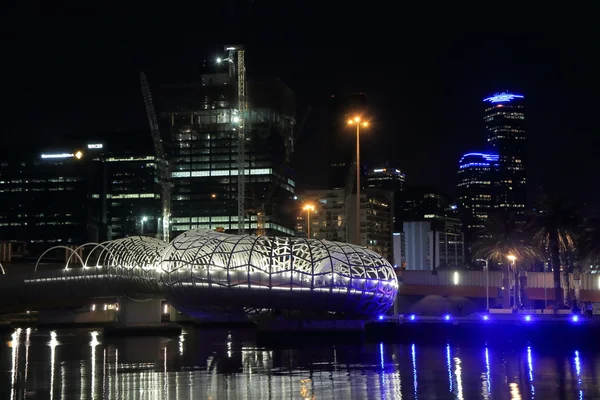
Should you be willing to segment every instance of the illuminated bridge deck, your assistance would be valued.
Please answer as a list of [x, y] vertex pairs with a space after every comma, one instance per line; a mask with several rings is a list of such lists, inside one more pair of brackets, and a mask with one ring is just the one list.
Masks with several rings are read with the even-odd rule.
[[164, 298], [179, 310], [189, 315], [201, 314], [206, 307], [219, 307], [225, 310], [266, 309], [302, 309], [338, 312], [350, 315], [375, 315], [386, 311], [393, 304], [398, 288], [395, 271], [385, 259], [370, 250], [344, 243], [294, 238], [239, 236], [203, 230], [186, 232], [169, 244], [147, 237], [132, 237], [99, 244], [87, 244], [88, 251], [85, 260], [74, 251], [63, 270], [45, 271], [37, 267], [33, 275], [23, 277], [5, 276], [0, 278], [0, 305], [38, 303], [48, 299], [83, 300], [94, 298], [125, 297], [135, 299]]

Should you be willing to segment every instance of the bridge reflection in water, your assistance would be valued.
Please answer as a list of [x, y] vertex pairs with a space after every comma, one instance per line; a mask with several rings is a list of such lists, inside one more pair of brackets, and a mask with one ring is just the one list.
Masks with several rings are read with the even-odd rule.
[[540, 347], [497, 348], [453, 345], [422, 345], [418, 343], [346, 345], [305, 345], [302, 349], [294, 348], [292, 343], [286, 347], [258, 347], [250, 331], [191, 330], [172, 340], [157, 338], [134, 338], [109, 341], [96, 332], [78, 331], [39, 332], [29, 329], [19, 329], [14, 332], [0, 349], [0, 360], [6, 360], [7, 366], [0, 374], [0, 385], [7, 398], [153, 399], [242, 399], [323, 399], [328, 398], [353, 399], [450, 398], [454, 399], [531, 398], [597, 398], [600, 394], [600, 388], [595, 379], [596, 366], [600, 359], [598, 351], [581, 349], [559, 350]]
[[193, 230], [180, 235], [170, 243], [147, 237], [131, 237], [98, 244], [93, 243], [83, 246], [86, 256], [81, 256], [82, 251], [74, 251], [69, 258], [63, 271], [43, 271], [39, 264], [32, 277], [17, 277], [3, 276], [0, 280], [0, 304], [25, 304], [46, 299], [82, 299], [123, 296], [136, 299], [165, 298], [179, 310], [192, 316], [214, 308], [245, 310], [277, 309], [314, 310], [345, 313], [344, 315], [371, 316], [387, 311], [394, 302], [398, 287], [395, 271], [387, 260], [370, 250], [350, 244], [313, 239], [232, 235], [206, 230]]

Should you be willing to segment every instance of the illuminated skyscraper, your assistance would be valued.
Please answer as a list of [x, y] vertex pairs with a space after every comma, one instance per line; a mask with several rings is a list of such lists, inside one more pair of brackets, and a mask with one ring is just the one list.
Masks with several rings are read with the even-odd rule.
[[366, 186], [370, 188], [376, 188], [391, 191], [396, 195], [404, 189], [406, 179], [406, 175], [399, 170], [400, 169], [383, 167], [381, 168], [369, 169], [366, 174]]
[[[183, 84], [163, 85], [162, 116], [169, 125], [172, 142], [171, 151], [172, 176], [174, 184], [172, 195], [172, 230], [174, 236], [191, 229], [216, 229], [221, 227], [230, 232], [236, 232], [238, 228], [238, 165], [237, 161], [239, 117], [236, 110], [237, 93], [228, 74], [203, 74], [201, 82]], [[246, 216], [244, 225], [247, 232], [275, 235], [294, 235], [294, 221], [291, 209], [295, 189], [294, 174], [291, 163], [293, 152], [293, 128], [295, 124], [295, 108], [294, 97], [290, 89], [279, 80], [248, 81], [249, 102], [245, 148], [245, 191], [244, 195]]]
[[490, 153], [467, 153], [460, 159], [458, 174], [459, 179], [458, 188], [458, 199], [457, 204], [460, 216], [464, 223], [468, 241], [473, 237], [473, 233], [483, 228], [490, 214], [495, 208], [495, 182], [498, 176], [499, 162], [499, 155]]
[[499, 166], [497, 176], [495, 180], [495, 207], [523, 215], [526, 203], [526, 182], [524, 162], [526, 148], [525, 137], [524, 96], [505, 92], [483, 99], [486, 104], [484, 118], [488, 144], [499, 156]]

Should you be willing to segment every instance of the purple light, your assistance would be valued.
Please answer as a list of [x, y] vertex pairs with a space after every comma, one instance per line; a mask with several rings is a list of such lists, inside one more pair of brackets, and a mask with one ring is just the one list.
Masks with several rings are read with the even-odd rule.
[[383, 315], [379, 315], [378, 319], [381, 320], [383, 320], [384, 316]]
[[532, 320], [530, 315], [527, 315], [524, 317], [525, 321], [530, 322]]
[[579, 316], [577, 315], [573, 315], [572, 317], [572, 321], [574, 322], [578, 322], [579, 320]]
[[497, 93], [490, 97], [484, 99], [483, 101], [486, 102], [494, 103], [509, 102], [515, 99], [521, 99], [525, 97], [522, 95], [517, 94], [513, 94], [506, 92], [508, 93]]
[[450, 320], [450, 315], [446, 314], [448, 315], [445, 315], [444, 319], [447, 321]]
[[467, 153], [462, 156], [458, 164], [462, 164], [466, 157], [478, 157], [482, 158], [486, 161], [499, 161], [499, 156], [498, 154], [488, 153], [482, 153], [475, 152], [471, 153]]
[[487, 321], [488, 319], [489, 321], [489, 316], [487, 315], [483, 315], [483, 320]]
[[409, 319], [412, 321], [414, 321], [416, 318], [417, 317], [413, 314], [409, 316]]

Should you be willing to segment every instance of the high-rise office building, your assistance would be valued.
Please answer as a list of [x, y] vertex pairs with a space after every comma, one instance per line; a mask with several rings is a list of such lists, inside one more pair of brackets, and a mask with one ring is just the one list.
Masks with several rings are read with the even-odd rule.
[[160, 222], [161, 193], [155, 159], [155, 153], [149, 130], [111, 133], [94, 139], [86, 143], [88, 157], [95, 165], [91, 183], [93, 204], [91, 225], [97, 228], [99, 238], [108, 240], [137, 235], [156, 236]]
[[367, 170], [366, 175], [366, 187], [387, 190], [392, 192], [396, 195], [403, 191], [405, 186], [406, 175], [396, 168], [380, 167], [382, 168], [375, 168]]
[[526, 203], [526, 181], [524, 160], [526, 156], [524, 101], [524, 95], [503, 92], [484, 99], [485, 107], [484, 119], [488, 145], [499, 155], [499, 165], [497, 177], [495, 181], [495, 204], [497, 208], [524, 215]]
[[172, 141], [171, 160], [173, 182], [171, 227], [174, 235], [195, 228], [215, 229], [221, 227], [227, 231], [238, 232], [238, 196], [243, 195], [246, 209], [245, 232], [275, 235], [294, 235], [294, 213], [292, 205], [295, 188], [292, 165], [293, 143], [293, 128], [295, 124], [295, 106], [292, 91], [279, 80], [248, 81], [248, 113], [246, 123], [245, 166], [246, 193], [237, 194], [238, 164], [238, 135], [239, 121], [236, 86], [229, 74], [205, 74], [199, 83], [163, 86], [161, 115], [168, 125]]
[[403, 231], [405, 249], [406, 269], [411, 270], [432, 270], [440, 268], [452, 268], [463, 267], [465, 262], [464, 249], [464, 237], [460, 220], [454, 218], [446, 217], [441, 225], [437, 229], [434, 221], [418, 221], [404, 222]]
[[426, 187], [410, 187], [404, 191], [398, 196], [395, 204], [396, 216], [395, 232], [401, 232], [404, 222], [411, 221], [441, 221], [447, 216], [452, 205], [449, 196], [434, 189]]
[[[345, 241], [347, 228], [351, 230], [355, 227], [356, 215], [356, 195], [345, 197], [344, 188], [325, 190], [313, 190], [307, 191], [298, 196], [297, 208], [297, 230], [299, 234], [307, 235], [307, 211], [303, 209], [304, 205], [309, 204], [314, 206], [314, 211], [310, 212], [310, 238], [338, 241]], [[373, 250], [387, 259], [392, 261], [392, 223], [391, 192], [377, 189], [365, 189], [361, 194], [360, 224], [361, 228], [361, 245]]]
[[460, 159], [458, 173], [459, 181], [457, 187], [457, 205], [459, 214], [465, 225], [465, 231], [467, 234], [467, 240], [475, 239], [477, 231], [483, 229], [490, 214], [495, 210], [495, 196], [496, 190], [495, 185], [499, 168], [499, 155], [491, 153], [467, 153]]
[[87, 226], [88, 218], [88, 170], [82, 150], [76, 150], [60, 148], [53, 151], [40, 152], [32, 148], [21, 151], [11, 148], [10, 152], [3, 152], [0, 164], [0, 241], [12, 242], [15, 248], [20, 246], [22, 255], [39, 255], [51, 246], [74, 246], [85, 242], [88, 238]]
[[362, 93], [354, 93], [356, 94], [338, 95], [332, 97], [329, 104], [329, 131], [327, 137], [327, 146], [329, 169], [329, 179], [328, 187], [333, 188], [343, 188], [346, 184], [349, 169], [356, 159], [356, 126], [349, 127], [347, 122], [349, 118], [356, 116], [364, 117], [368, 117], [368, 106], [366, 94]]
[[13, 250], [18, 247], [23, 255], [37, 255], [52, 246], [78, 246], [87, 242], [101, 242], [106, 240], [135, 235], [156, 235], [160, 208], [160, 192], [158, 187], [152, 143], [149, 131], [126, 131], [101, 136], [88, 140], [66, 139], [59, 145], [39, 149], [34, 146], [20, 151], [13, 149], [0, 155], [0, 241], [13, 243]]
[[479, 237], [478, 231], [482, 230], [491, 213], [500, 210], [516, 213], [518, 220], [524, 221], [526, 198], [525, 154], [526, 150], [525, 136], [524, 95], [504, 92], [485, 98], [484, 121], [485, 125], [488, 151], [467, 153], [459, 160], [458, 177], [458, 211], [465, 224], [466, 241], [469, 245]]

